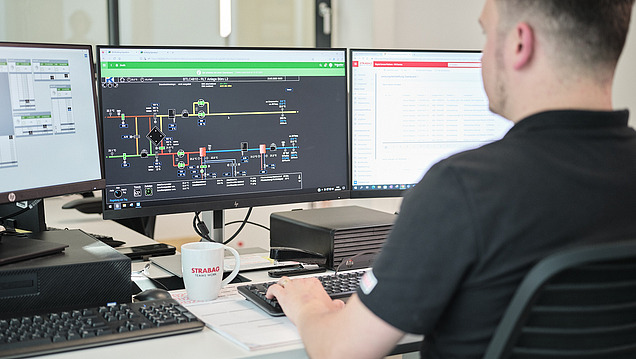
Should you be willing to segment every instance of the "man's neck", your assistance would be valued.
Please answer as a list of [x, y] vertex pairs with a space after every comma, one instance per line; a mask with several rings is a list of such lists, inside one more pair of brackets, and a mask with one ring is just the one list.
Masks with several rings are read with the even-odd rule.
[[572, 82], [565, 86], [561, 84], [554, 84], [551, 86], [541, 86], [537, 84], [534, 88], [539, 89], [533, 93], [527, 93], [523, 95], [522, 100], [515, 102], [518, 104], [511, 112], [508, 118], [516, 123], [533, 114], [553, 110], [568, 110], [568, 109], [600, 111], [611, 111], [613, 108], [612, 104], [611, 85], [601, 86], [590, 81], [577, 81], [576, 83]]

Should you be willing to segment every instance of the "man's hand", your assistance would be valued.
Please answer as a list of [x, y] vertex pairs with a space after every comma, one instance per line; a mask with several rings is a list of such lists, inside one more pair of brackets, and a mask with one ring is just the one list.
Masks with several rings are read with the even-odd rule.
[[[351, 295], [346, 306], [342, 300], [332, 300], [326, 292], [317, 278], [299, 278], [291, 280], [287, 277], [283, 277], [275, 284], [269, 287], [266, 295], [269, 299], [276, 297], [286, 315], [297, 327], [309, 356], [313, 358], [345, 358], [349, 357], [366, 358], [382, 358], [386, 356], [404, 334], [381, 319], [364, 306], [356, 294]], [[358, 333], [352, 337], [350, 333]]]
[[270, 299], [276, 297], [286, 315], [294, 324], [299, 325], [300, 315], [305, 315], [324, 314], [338, 311], [344, 307], [344, 302], [340, 300], [332, 300], [324, 289], [320, 281], [316, 278], [299, 278], [292, 280], [287, 277], [282, 277], [277, 284], [272, 285], [268, 290], [266, 296]]

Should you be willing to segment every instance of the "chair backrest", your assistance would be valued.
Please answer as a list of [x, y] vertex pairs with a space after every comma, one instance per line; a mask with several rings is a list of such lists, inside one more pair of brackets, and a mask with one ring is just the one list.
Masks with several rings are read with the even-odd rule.
[[636, 358], [636, 241], [625, 241], [608, 244], [592, 245], [571, 249], [551, 255], [537, 263], [521, 283], [507, 309], [487, 349], [484, 359], [503, 359], [570, 358], [585, 359], [589, 358], [602, 359]]

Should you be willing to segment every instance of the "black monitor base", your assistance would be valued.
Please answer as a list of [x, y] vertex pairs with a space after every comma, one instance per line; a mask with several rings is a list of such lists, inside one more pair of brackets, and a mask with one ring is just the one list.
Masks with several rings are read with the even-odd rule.
[[[44, 202], [40, 201], [30, 209], [25, 211], [14, 203], [4, 204], [0, 205], [0, 218], [2, 218], [1, 225], [5, 227], [5, 231], [0, 233], [0, 265], [17, 262], [46, 255], [63, 251], [67, 245], [57, 243], [47, 242], [31, 238], [33, 233], [39, 233], [46, 230], [44, 211]], [[16, 232], [16, 228], [31, 232], [29, 235]]]
[[69, 245], [59, 243], [30, 238], [25, 235], [10, 235], [4, 234], [0, 236], [0, 266], [6, 264], [18, 262], [51, 254], [62, 252]]

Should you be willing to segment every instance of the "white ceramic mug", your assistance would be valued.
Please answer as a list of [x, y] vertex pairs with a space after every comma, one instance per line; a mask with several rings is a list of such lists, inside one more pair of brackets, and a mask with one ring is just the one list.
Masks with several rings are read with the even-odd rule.
[[[195, 242], [185, 244], [181, 246], [181, 259], [183, 278], [188, 298], [192, 300], [203, 301], [208, 301], [216, 299], [219, 295], [220, 289], [234, 279], [238, 273], [240, 268], [240, 256], [236, 250], [220, 243], [212, 242]], [[235, 256], [235, 266], [230, 275], [223, 279], [224, 259], [224, 250], [227, 249]]]

